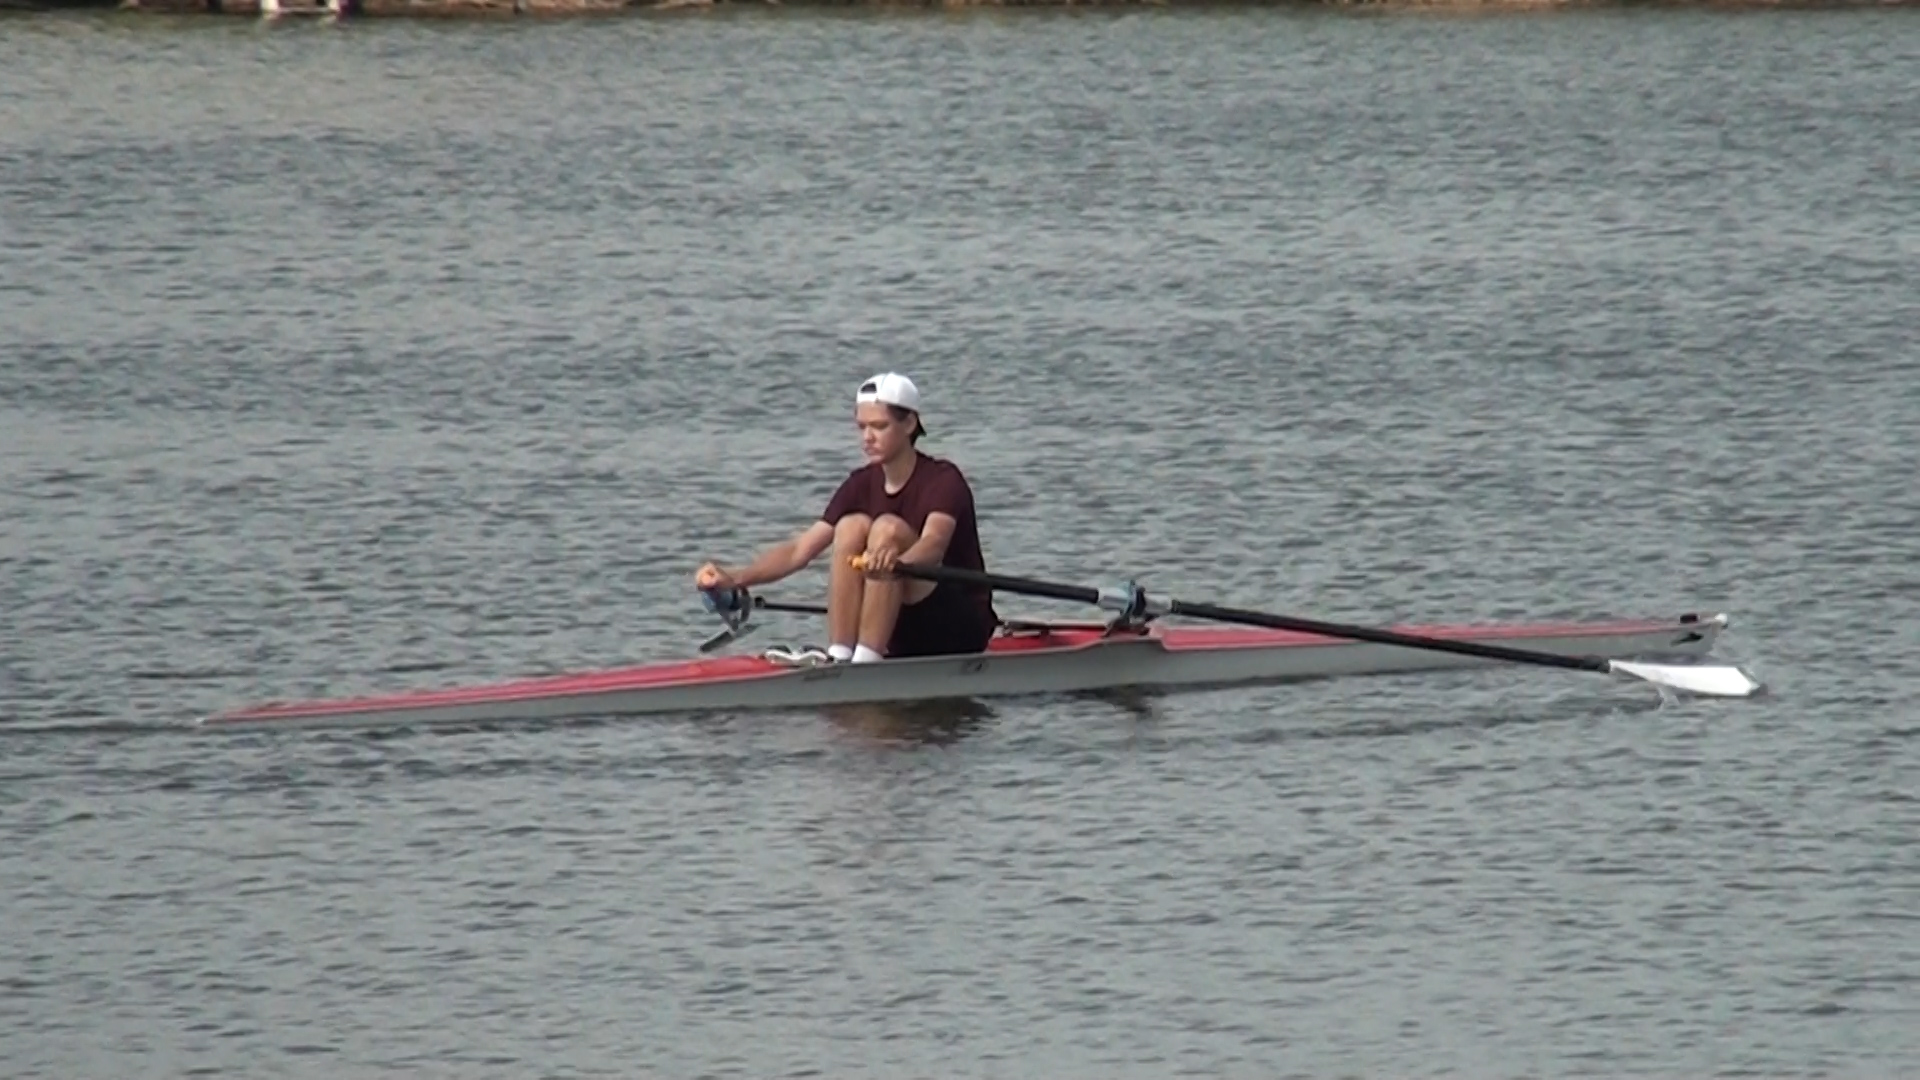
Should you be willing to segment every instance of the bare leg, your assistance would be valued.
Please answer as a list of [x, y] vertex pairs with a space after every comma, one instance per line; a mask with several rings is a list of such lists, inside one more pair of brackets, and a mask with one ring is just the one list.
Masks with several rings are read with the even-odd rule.
[[843, 517], [836, 523], [829, 588], [828, 609], [829, 645], [841, 645], [851, 649], [856, 643], [867, 583], [863, 574], [851, 564], [852, 558], [865, 552], [868, 547], [871, 519], [865, 515], [851, 514]]
[[[936, 583], [895, 578], [867, 581], [860, 609], [857, 643], [883, 655], [895, 629], [902, 604], [918, 603], [933, 591]], [[873, 522], [867, 534], [868, 549], [885, 546], [903, 553], [918, 541], [918, 534], [902, 519], [893, 515], [884, 515]]]

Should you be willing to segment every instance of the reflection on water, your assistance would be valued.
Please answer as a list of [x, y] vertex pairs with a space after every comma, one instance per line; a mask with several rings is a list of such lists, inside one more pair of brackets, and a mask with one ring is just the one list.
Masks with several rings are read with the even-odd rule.
[[825, 707], [822, 714], [841, 731], [875, 743], [905, 746], [945, 746], [955, 744], [979, 731], [999, 714], [988, 704], [975, 698], [944, 698], [912, 701], [844, 704]]
[[1083, 692], [1075, 696], [1113, 707], [1134, 721], [1146, 722], [1159, 720], [1161, 713], [1161, 704], [1167, 692], [1150, 687], [1129, 686], [1097, 689]]

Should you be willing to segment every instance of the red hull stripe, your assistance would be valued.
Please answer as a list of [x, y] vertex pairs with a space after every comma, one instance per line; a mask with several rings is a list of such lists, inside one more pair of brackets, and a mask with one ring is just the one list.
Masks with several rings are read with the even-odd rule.
[[[536, 677], [465, 688], [405, 692], [343, 699], [265, 705], [224, 715], [222, 720], [254, 720], [519, 701], [695, 684], [720, 684], [770, 678], [792, 673], [795, 669], [755, 656], [736, 656], [715, 659], [641, 666], [595, 672]], [[1269, 648], [1318, 646], [1345, 641], [1310, 634], [1254, 628], [1155, 628], [1149, 632], [1170, 651], [1257, 647]], [[1452, 626], [1395, 628], [1407, 633], [1442, 638], [1526, 639], [1562, 636], [1630, 635], [1679, 628], [1678, 623], [1650, 622], [1541, 624], [1493, 628]], [[1076, 628], [995, 638], [989, 646], [993, 654], [1094, 645], [1103, 636], [1100, 630]]]

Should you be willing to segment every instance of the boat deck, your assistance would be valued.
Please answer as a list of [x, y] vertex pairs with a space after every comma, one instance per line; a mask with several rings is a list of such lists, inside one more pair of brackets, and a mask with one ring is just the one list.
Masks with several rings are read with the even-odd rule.
[[[710, 707], [801, 705], [822, 701], [1031, 692], [1110, 686], [1314, 677], [1450, 666], [1478, 662], [1470, 658], [1284, 630], [1154, 625], [1111, 634], [1099, 623], [1022, 624], [994, 638], [985, 654], [891, 660], [871, 665], [798, 666], [755, 654], [641, 665], [601, 671], [533, 676], [468, 687], [414, 690], [319, 701], [268, 703], [208, 718], [202, 723], [225, 724], [318, 720], [449, 720], [512, 716], [518, 707], [543, 717]], [[1725, 617], [1686, 616], [1668, 620], [1475, 626], [1399, 626], [1395, 631], [1446, 640], [1524, 645], [1564, 653], [1637, 654], [1661, 645], [1677, 652], [1701, 652], [1725, 625]], [[819, 688], [824, 681], [851, 683], [841, 697]]]

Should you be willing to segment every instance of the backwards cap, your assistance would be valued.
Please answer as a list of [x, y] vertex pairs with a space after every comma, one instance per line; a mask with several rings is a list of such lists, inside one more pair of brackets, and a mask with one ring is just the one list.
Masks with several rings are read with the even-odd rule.
[[[862, 404], [875, 402], [895, 406], [919, 413], [921, 405], [919, 392], [915, 384], [907, 377], [897, 373], [890, 372], [875, 375], [860, 386], [855, 401]], [[921, 435], [926, 435], [924, 418], [920, 420]]]
[[856, 396], [857, 403], [877, 402], [897, 406], [918, 412], [920, 408], [919, 393], [914, 383], [904, 375], [890, 372], [874, 376], [861, 385]]

